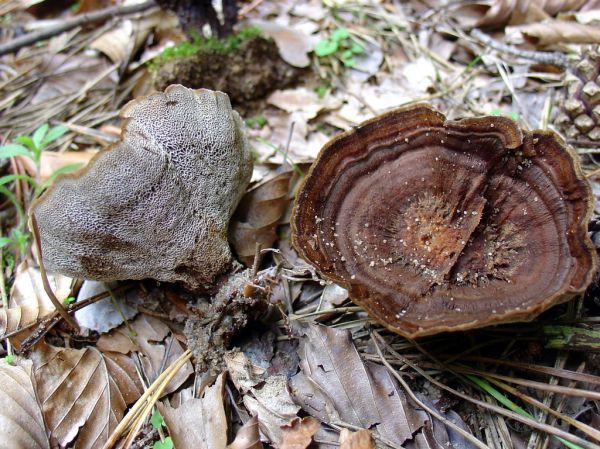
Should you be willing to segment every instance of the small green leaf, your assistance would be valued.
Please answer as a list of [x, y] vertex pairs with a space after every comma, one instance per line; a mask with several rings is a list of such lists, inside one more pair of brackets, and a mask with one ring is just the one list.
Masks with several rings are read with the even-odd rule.
[[321, 86], [317, 86], [314, 90], [315, 92], [318, 96], [321, 99], [325, 97], [329, 89], [328, 86], [324, 85], [319, 85]]
[[514, 111], [511, 111], [507, 112], [506, 116], [516, 121], [518, 121], [520, 116], [518, 112]]
[[11, 354], [6, 356], [1, 359], [2, 360], [6, 363], [10, 365], [13, 365], [14, 363], [14, 356]]
[[35, 130], [32, 136], [33, 141], [35, 148], [35, 149], [39, 150], [43, 147], [42, 143], [47, 133], [49, 128], [49, 124], [44, 124]]
[[250, 128], [262, 128], [267, 124], [267, 120], [265, 117], [261, 116], [256, 116], [250, 118], [245, 121], [246, 125]]
[[170, 436], [167, 436], [163, 441], [157, 440], [153, 445], [153, 449], [173, 449], [174, 447], [172, 440]]
[[158, 409], [155, 409], [150, 419], [150, 422], [153, 427], [153, 428], [158, 429], [165, 425], [164, 420]]
[[16, 144], [8, 144], [0, 147], [0, 158], [8, 158], [16, 156], [23, 156], [27, 157], [32, 158], [32, 154], [27, 148], [22, 145]]
[[63, 300], [63, 302], [66, 306], [67, 305], [71, 304], [76, 301], [76, 298], [71, 296], [68, 297]]
[[355, 58], [353, 57], [346, 58], [342, 57], [342, 59], [341, 59], [344, 66], [348, 68], [352, 68], [355, 67], [357, 62]]
[[8, 238], [9, 237], [0, 236], [0, 248], [1, 248], [12, 243], [12, 239]]
[[354, 42], [350, 48], [350, 51], [354, 54], [360, 54], [364, 53], [365, 50], [364, 49], [361, 45], [355, 42]]
[[317, 56], [321, 57], [328, 56], [334, 53], [338, 50], [338, 43], [327, 39], [322, 39], [324, 40], [319, 41], [315, 47], [314, 51]]
[[7, 175], [0, 177], [0, 185], [4, 185], [8, 183], [12, 182], [15, 180], [24, 180], [28, 182], [32, 185], [35, 185], [35, 180], [31, 177], [27, 175]]
[[501, 109], [499, 108], [494, 108], [490, 111], [490, 115], [497, 116], [501, 116], [503, 113]]
[[347, 28], [341, 27], [337, 29], [331, 34], [331, 35], [330, 39], [335, 42], [339, 42], [350, 37], [350, 34]]
[[32, 138], [28, 136], [21, 135], [14, 138], [14, 141], [23, 145], [27, 147], [30, 151], [34, 151], [35, 150], [35, 146], [34, 142]]
[[46, 146], [54, 141], [63, 135], [68, 131], [68, 128], [59, 125], [54, 127], [50, 129], [44, 138], [42, 142], [42, 148], [45, 148]]

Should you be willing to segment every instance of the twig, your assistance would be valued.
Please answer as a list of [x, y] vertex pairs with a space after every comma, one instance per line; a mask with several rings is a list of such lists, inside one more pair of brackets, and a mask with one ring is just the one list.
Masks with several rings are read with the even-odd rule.
[[38, 254], [40, 273], [44, 289], [47, 295], [53, 304], [56, 310], [61, 316], [74, 330], [78, 331], [79, 327], [75, 320], [71, 317], [58, 299], [54, 294], [48, 280], [43, 261], [40, 233], [34, 213], [31, 213], [31, 221], [34, 238]]
[[470, 33], [471, 37], [492, 48], [501, 52], [528, 59], [544, 64], [554, 65], [564, 67], [568, 65], [568, 58], [563, 53], [557, 52], [546, 52], [526, 50], [520, 49], [516, 47], [502, 43], [492, 38], [475, 27]]
[[79, 15], [75, 17], [65, 20], [58, 24], [23, 35], [0, 46], [0, 56], [17, 50], [23, 47], [48, 38], [80, 26], [106, 20], [116, 16], [125, 15], [144, 11], [156, 5], [153, 0], [150, 0], [143, 3], [123, 6], [118, 6], [110, 7], [96, 11]]

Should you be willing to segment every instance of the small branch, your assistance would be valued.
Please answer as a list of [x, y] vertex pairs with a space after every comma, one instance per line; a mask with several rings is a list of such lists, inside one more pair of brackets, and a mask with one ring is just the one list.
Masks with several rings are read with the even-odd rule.
[[564, 67], [568, 65], [568, 58], [563, 53], [557, 52], [546, 52], [526, 50], [520, 49], [516, 47], [502, 43], [492, 38], [475, 27], [470, 33], [471, 37], [492, 48], [498, 51], [531, 60], [535, 61], [539, 63]]
[[80, 26], [106, 20], [116, 16], [126, 15], [144, 11], [156, 5], [157, 4], [152, 0], [142, 3], [123, 6], [115, 6], [84, 14], [65, 20], [58, 24], [23, 35], [0, 46], [0, 56], [9, 53], [14, 52], [23, 47], [48, 38]]

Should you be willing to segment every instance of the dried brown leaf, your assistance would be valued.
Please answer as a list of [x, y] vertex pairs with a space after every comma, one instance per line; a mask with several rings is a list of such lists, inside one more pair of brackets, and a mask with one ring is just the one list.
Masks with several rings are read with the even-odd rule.
[[120, 65], [125, 64], [130, 60], [132, 55], [136, 54], [147, 39], [148, 36], [155, 28], [164, 26], [167, 22], [171, 22], [171, 26], [175, 26], [170, 15], [161, 10], [157, 10], [149, 14], [143, 15], [134, 20], [123, 20], [119, 22], [118, 26], [101, 35], [90, 44], [90, 48], [95, 49], [103, 53], [110, 58], [112, 62]]
[[[158, 319], [147, 315], [142, 314], [127, 325], [123, 325], [108, 334], [102, 335], [97, 344], [98, 349], [103, 350], [116, 351], [127, 355], [132, 349], [140, 352], [143, 370], [151, 383], [160, 375], [162, 368], [174, 362], [184, 351], [180, 342], [171, 334], [171, 330], [165, 323]], [[193, 368], [191, 363], [187, 362], [178, 372], [165, 389], [164, 395], [174, 391], [193, 374]], [[164, 360], [168, 350], [168, 356], [166, 361]]]
[[340, 443], [340, 449], [375, 449], [375, 445], [372, 436], [371, 431], [364, 429], [360, 430], [356, 432], [352, 432], [347, 429], [341, 429], [339, 441]]
[[176, 409], [168, 405], [157, 403], [158, 408], [166, 423], [176, 449], [195, 449], [200, 448], [225, 449], [227, 444], [227, 433], [228, 425], [223, 402], [224, 394], [224, 376], [222, 372], [212, 386], [206, 388], [201, 398], [191, 398], [184, 402]]
[[[44, 60], [41, 66], [43, 69], [43, 81], [30, 101], [33, 104], [40, 104], [52, 98], [75, 93], [79, 91], [92, 79], [96, 78], [101, 73], [109, 69], [110, 63], [104, 58], [100, 56], [90, 56], [80, 52], [75, 55], [68, 55], [61, 53], [51, 54], [49, 53], [44, 56]], [[109, 77], [105, 77], [94, 86], [95, 89], [113, 89], [116, 82], [116, 74]]]
[[[11, 292], [11, 299], [10, 308], [0, 308], [0, 337], [34, 323], [50, 315], [55, 309], [44, 289], [39, 269], [23, 265], [18, 268]], [[51, 287], [58, 299], [62, 301], [69, 296], [72, 279], [58, 274], [49, 274], [48, 279]], [[12, 338], [11, 342], [18, 347], [20, 342], [27, 335], [23, 333], [16, 338]]]
[[132, 360], [120, 354], [114, 353], [101, 353], [91, 346], [85, 349], [58, 348], [43, 344], [38, 346], [32, 354], [37, 397], [41, 404], [44, 417], [50, 437], [58, 442], [62, 446], [66, 446], [74, 442], [74, 449], [101, 448], [122, 418], [126, 407], [140, 397], [142, 388], [139, 378]]
[[321, 97], [312, 89], [304, 87], [292, 88], [294, 89], [278, 90], [274, 91], [267, 99], [269, 103], [289, 113], [298, 111], [302, 112], [306, 120], [310, 120], [316, 117], [322, 110], [333, 110], [342, 106], [343, 102], [341, 98], [332, 95], [328, 95]]
[[581, 24], [576, 22], [560, 20], [549, 20], [544, 22], [521, 26], [516, 29], [527, 39], [536, 45], [545, 46], [559, 43], [563, 44], [576, 43], [582, 44], [586, 43], [591, 44], [600, 43], [600, 27], [593, 25]]
[[277, 238], [276, 228], [281, 218], [284, 214], [290, 203], [288, 195], [290, 187], [290, 181], [293, 175], [293, 171], [286, 171], [256, 186], [245, 194], [238, 207], [230, 224], [230, 239], [239, 260], [249, 266], [253, 263], [257, 243], [261, 244], [262, 248], [271, 247]]
[[586, 10], [590, 8], [594, 8], [598, 6], [599, 0], [494, 0], [492, 1], [479, 1], [462, 6], [457, 10], [458, 19], [461, 20], [460, 14], [473, 14], [480, 17], [472, 24], [478, 27], [500, 27], [508, 24], [512, 25], [529, 24], [537, 22], [567, 11], [573, 11]]
[[288, 26], [279, 25], [273, 21], [253, 20], [251, 24], [258, 27], [262, 30], [263, 34], [273, 39], [277, 45], [281, 58], [290, 65], [301, 68], [309, 66], [310, 60], [308, 53], [313, 50], [319, 37], [312, 36]]
[[295, 418], [291, 421], [283, 426], [282, 425], [283, 435], [283, 440], [280, 446], [281, 449], [305, 449], [312, 441], [314, 435], [320, 427], [320, 422], [314, 418], [310, 417], [303, 418]]
[[227, 449], [263, 449], [263, 445], [260, 439], [258, 420], [257, 416], [254, 416], [249, 420], [239, 429], [233, 442], [227, 446]]
[[283, 437], [282, 426], [295, 418], [300, 407], [295, 404], [289, 392], [287, 376], [282, 374], [266, 375], [266, 369], [254, 364], [246, 354], [239, 350], [225, 356], [226, 365], [235, 386], [243, 395], [243, 402], [252, 415], [258, 417], [260, 429], [267, 438], [277, 447], [281, 444]]
[[0, 362], [0, 421], [0, 448], [5, 449], [49, 449], [50, 445], [47, 437], [41, 408], [36, 398], [31, 376], [32, 363], [28, 361], [21, 361], [18, 366], [13, 366], [6, 363]]
[[299, 349], [301, 372], [292, 378], [292, 390], [295, 398], [302, 406], [305, 411], [325, 422], [331, 422], [337, 419], [361, 428], [373, 429], [382, 437], [400, 446], [423, 426], [424, 418], [408, 401], [398, 385], [383, 366], [376, 364], [363, 362], [351, 339], [349, 331], [314, 325], [308, 325], [302, 329], [303, 335]]

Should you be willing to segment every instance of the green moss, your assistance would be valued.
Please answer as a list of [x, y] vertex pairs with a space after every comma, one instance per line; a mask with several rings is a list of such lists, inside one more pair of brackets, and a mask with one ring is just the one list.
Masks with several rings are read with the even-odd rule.
[[224, 39], [219, 39], [214, 37], [206, 38], [198, 35], [194, 37], [192, 41], [187, 41], [165, 49], [162, 53], [148, 62], [148, 65], [151, 70], [155, 70], [168, 61], [177, 58], [188, 57], [200, 53], [211, 53], [226, 54], [235, 51], [242, 42], [261, 35], [261, 30], [256, 27], [247, 27], [232, 35]]

